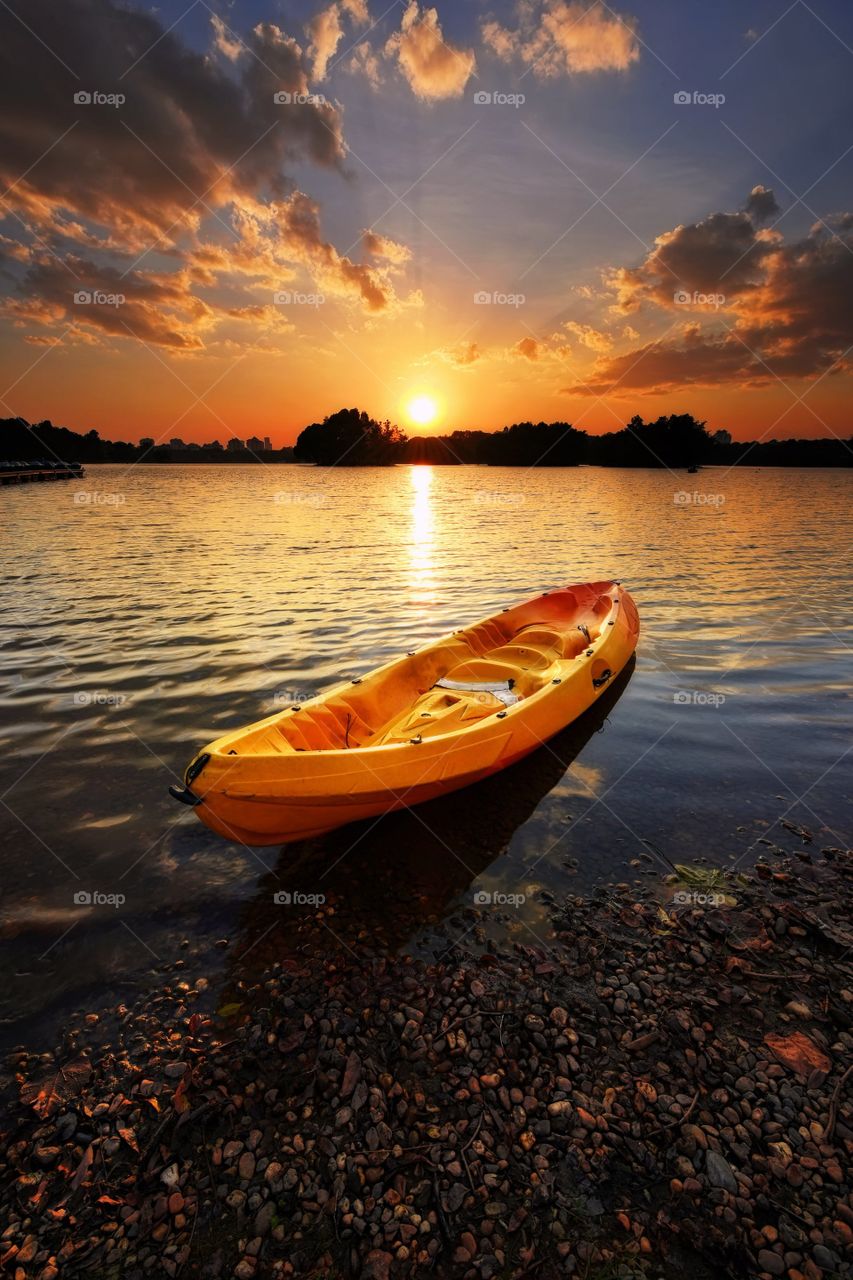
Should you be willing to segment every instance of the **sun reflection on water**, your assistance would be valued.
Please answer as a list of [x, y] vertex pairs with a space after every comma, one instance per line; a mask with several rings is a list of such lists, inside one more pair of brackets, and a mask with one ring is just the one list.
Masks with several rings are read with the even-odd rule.
[[435, 597], [434, 535], [435, 525], [432, 497], [433, 467], [415, 464], [410, 471], [412, 488], [410, 557], [409, 561], [411, 598], [414, 603], [423, 604], [434, 603]]

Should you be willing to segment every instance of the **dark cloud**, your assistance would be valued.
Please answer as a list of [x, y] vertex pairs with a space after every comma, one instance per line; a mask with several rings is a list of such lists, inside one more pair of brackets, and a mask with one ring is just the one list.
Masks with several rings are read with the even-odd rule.
[[[233, 40], [233, 59], [220, 62], [189, 49], [152, 14], [117, 7], [108, 0], [12, 0], [0, 7], [0, 92], [6, 104], [0, 119], [0, 178], [18, 207], [39, 223], [50, 223], [58, 208], [134, 237], [168, 230], [176, 218], [197, 221], [206, 211], [198, 198], [215, 207], [234, 195], [266, 189], [282, 194], [288, 187], [284, 165], [300, 155], [330, 166], [343, 157], [339, 111], [328, 103], [276, 104], [275, 92], [306, 95], [308, 84], [300, 46], [271, 23], [259, 24], [248, 37], [241, 57]], [[124, 94], [122, 105], [74, 102], [76, 93]]]
[[[657, 238], [654, 249], [638, 268], [617, 270], [611, 277], [621, 311], [636, 311], [646, 303], [673, 314], [684, 311], [685, 322], [674, 336], [640, 345], [615, 356], [603, 356], [583, 383], [564, 389], [576, 394], [600, 394], [616, 389], [662, 391], [688, 383], [711, 385], [726, 383], [751, 385], [789, 378], [808, 378], [851, 367], [850, 354], [853, 341], [853, 217], [837, 214], [828, 227], [820, 224], [807, 236], [787, 244], [777, 232], [756, 230], [748, 212], [716, 213], [696, 224], [681, 226]], [[766, 212], [771, 208], [772, 192], [757, 188], [750, 194]]]
[[[0, 179], [18, 219], [19, 242], [14, 253], [1, 241], [6, 275], [16, 289], [3, 308], [18, 324], [59, 325], [77, 342], [130, 337], [183, 351], [199, 350], [221, 320], [236, 319], [235, 310], [200, 298], [197, 291], [226, 284], [268, 328], [291, 328], [270, 310], [272, 295], [304, 268], [323, 292], [379, 314], [397, 301], [389, 276], [407, 262], [407, 248], [377, 234], [364, 246], [369, 262], [355, 263], [322, 236], [319, 206], [294, 186], [287, 173], [292, 161], [307, 159], [326, 167], [338, 166], [345, 154], [339, 108], [311, 93], [301, 45], [273, 23], [259, 23], [244, 39], [220, 18], [212, 19], [210, 56], [193, 51], [151, 14], [117, 7], [108, 0], [70, 0], [58, 6], [46, 0], [0, 4], [0, 93], [7, 101], [0, 120]], [[73, 294], [86, 291], [125, 296], [121, 305], [73, 304]], [[359, 22], [365, 18], [364, 0], [340, 0], [340, 8]], [[163, 256], [177, 265], [171, 273], [162, 270]], [[82, 94], [102, 101], [74, 101]]]
[[759, 184], [754, 187], [750, 193], [744, 207], [746, 212], [755, 225], [759, 226], [776, 216], [781, 212], [773, 191]]
[[760, 281], [764, 257], [771, 252], [775, 243], [771, 233], [757, 231], [749, 215], [743, 211], [736, 213], [715, 213], [695, 224], [681, 225], [656, 237], [654, 249], [637, 268], [621, 268], [611, 274], [610, 281], [617, 291], [619, 308], [626, 313], [636, 312], [645, 301], [664, 307], [682, 305], [683, 294], [716, 295], [722, 293], [730, 299], [749, 291]]
[[96, 334], [134, 338], [157, 345], [188, 352], [204, 346], [200, 334], [215, 318], [211, 307], [189, 292], [185, 272], [166, 275], [144, 274], [136, 270], [123, 276], [117, 269], [74, 256], [64, 262], [44, 253], [29, 267], [18, 294], [7, 303], [6, 313], [19, 323], [48, 325], [79, 331], [84, 337]]

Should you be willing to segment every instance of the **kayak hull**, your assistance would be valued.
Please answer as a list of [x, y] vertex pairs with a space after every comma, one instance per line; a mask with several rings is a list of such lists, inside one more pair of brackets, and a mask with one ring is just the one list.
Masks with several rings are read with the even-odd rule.
[[200, 821], [221, 836], [247, 845], [281, 844], [321, 835], [340, 826], [429, 801], [486, 778], [525, 757], [589, 709], [630, 660], [638, 642], [639, 620], [632, 598], [616, 582], [606, 581], [553, 591], [505, 611], [295, 707], [216, 740], [194, 758], [185, 775], [188, 799]]

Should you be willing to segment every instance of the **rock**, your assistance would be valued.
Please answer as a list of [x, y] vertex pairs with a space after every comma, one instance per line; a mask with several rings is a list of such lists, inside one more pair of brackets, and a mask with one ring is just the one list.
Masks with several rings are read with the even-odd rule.
[[455, 1183], [450, 1188], [447, 1194], [447, 1204], [450, 1211], [455, 1213], [461, 1206], [465, 1199], [468, 1193], [468, 1188], [464, 1185], [460, 1183]]
[[725, 1190], [734, 1195], [738, 1193], [738, 1185], [731, 1167], [724, 1157], [715, 1151], [709, 1150], [706, 1155], [706, 1175], [711, 1185]]
[[172, 1079], [182, 1079], [188, 1070], [188, 1063], [180, 1061], [166, 1064], [164, 1068], [164, 1073], [167, 1078]]
[[394, 1260], [392, 1254], [374, 1248], [367, 1255], [362, 1273], [362, 1280], [389, 1280], [390, 1274], [390, 1268]]
[[267, 1201], [261, 1208], [256, 1215], [254, 1223], [254, 1228], [257, 1236], [262, 1237], [268, 1233], [272, 1224], [272, 1220], [275, 1215], [275, 1206], [273, 1202]]
[[240, 1157], [238, 1164], [238, 1172], [241, 1179], [247, 1181], [251, 1180], [254, 1174], [256, 1162], [254, 1154], [250, 1152], [246, 1151]]
[[33, 1152], [33, 1158], [35, 1162], [43, 1167], [49, 1167], [55, 1164], [61, 1152], [60, 1146], [52, 1146], [39, 1144], [34, 1147]]
[[758, 1252], [757, 1259], [760, 1269], [774, 1276], [780, 1276], [784, 1274], [786, 1269], [785, 1263], [782, 1257], [777, 1253], [768, 1249], [763, 1249]]

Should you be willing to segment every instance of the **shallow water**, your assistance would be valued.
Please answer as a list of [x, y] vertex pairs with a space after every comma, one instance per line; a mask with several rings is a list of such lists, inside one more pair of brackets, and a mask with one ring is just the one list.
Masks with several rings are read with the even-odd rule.
[[[668, 860], [748, 865], [772, 842], [798, 849], [802, 841], [783, 821], [813, 833], [813, 849], [850, 841], [852, 474], [838, 471], [704, 470], [698, 474], [598, 469], [401, 468], [327, 471], [295, 466], [93, 466], [84, 481], [2, 488], [4, 578], [0, 592], [0, 844], [3, 933], [13, 976], [0, 995], [7, 1039], [48, 1036], [66, 1008], [96, 1006], [131, 985], [154, 983], [156, 968], [182, 954], [214, 964], [217, 937], [268, 961], [295, 945], [295, 920], [314, 908], [275, 906], [274, 892], [324, 894], [332, 911], [317, 927], [330, 948], [355, 949], [367, 937], [382, 946], [430, 949], [432, 928], [452, 918], [475, 946], [481, 933], [462, 913], [479, 892], [526, 898], [485, 907], [487, 932], [543, 947], [547, 897], [627, 878], [658, 882]], [[284, 850], [242, 848], [215, 837], [167, 794], [195, 749], [221, 733], [547, 587], [613, 576], [631, 588], [643, 626], [635, 666], [601, 709], [514, 769], [455, 797]], [[123, 896], [124, 902], [79, 902], [79, 894]]]

